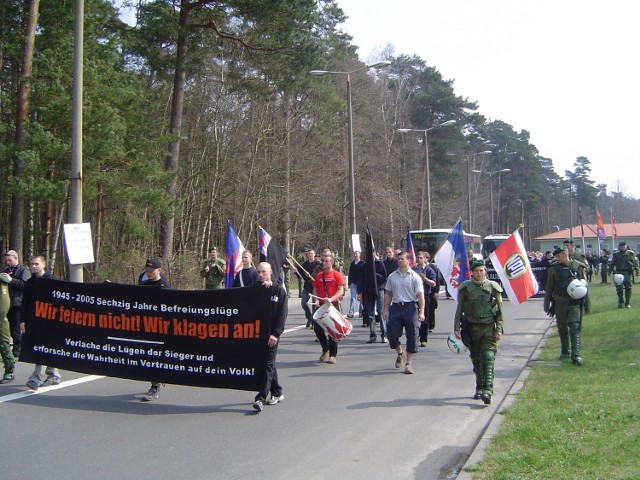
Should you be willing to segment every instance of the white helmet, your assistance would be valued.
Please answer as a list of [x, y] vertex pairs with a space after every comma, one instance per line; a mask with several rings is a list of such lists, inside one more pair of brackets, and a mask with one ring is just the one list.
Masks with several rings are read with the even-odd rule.
[[588, 289], [586, 285], [582, 281], [578, 279], [574, 279], [567, 288], [567, 292], [572, 299], [578, 300], [583, 298], [587, 295]]
[[613, 275], [613, 281], [615, 285], [619, 285], [623, 284], [624, 280], [624, 276], [621, 274], [618, 273]]
[[458, 354], [464, 353], [468, 349], [463, 343], [461, 339], [456, 339], [455, 333], [451, 333], [447, 339], [447, 345], [452, 352]]

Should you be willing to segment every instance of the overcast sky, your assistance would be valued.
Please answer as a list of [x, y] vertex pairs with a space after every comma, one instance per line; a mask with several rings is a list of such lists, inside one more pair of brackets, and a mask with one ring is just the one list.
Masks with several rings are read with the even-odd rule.
[[572, 168], [577, 156], [586, 156], [592, 164], [592, 181], [608, 184], [608, 192], [619, 191], [640, 199], [640, 0], [420, 0], [336, 0], [349, 18], [341, 29], [353, 36], [363, 62], [382, 59], [375, 53], [392, 44], [396, 54], [417, 55], [439, 71], [446, 80], [453, 80], [456, 94], [478, 103], [480, 112], [490, 120], [501, 120], [513, 126], [516, 131], [527, 130], [540, 155], [552, 159], [557, 173], [564, 177], [564, 171]]

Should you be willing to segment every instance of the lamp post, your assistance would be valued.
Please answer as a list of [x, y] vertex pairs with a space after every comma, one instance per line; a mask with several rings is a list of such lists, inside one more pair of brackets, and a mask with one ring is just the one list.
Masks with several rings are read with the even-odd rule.
[[[493, 195], [493, 184], [492, 177], [494, 174], [498, 174], [505, 172], [510, 172], [510, 169], [506, 168], [502, 169], [492, 172], [486, 172], [490, 179], [490, 199], [491, 221], [491, 233], [493, 234], [495, 233], [494, 224], [494, 218]], [[473, 170], [473, 172], [478, 173], [483, 173], [478, 170]]]
[[321, 76], [329, 74], [334, 75], [346, 75], [347, 79], [347, 105], [348, 137], [348, 156], [349, 178], [350, 214], [350, 219], [352, 234], [357, 234], [356, 221], [356, 216], [355, 203], [356, 205], [355, 190], [354, 157], [353, 150], [353, 130], [352, 111], [351, 88], [350, 75], [358, 72], [367, 70], [371, 68], [380, 69], [388, 66], [392, 63], [388, 61], [382, 61], [370, 65], [366, 65], [357, 69], [350, 71], [337, 71], [315, 70], [310, 71], [309, 74], [315, 76]]
[[426, 186], [426, 191], [429, 229], [432, 228], [431, 203], [430, 180], [429, 161], [428, 132], [436, 128], [447, 126], [457, 122], [454, 120], [449, 120], [426, 129], [397, 129], [397, 131], [401, 133], [414, 132], [419, 132], [423, 134], [423, 140], [425, 148], [425, 162], [423, 178], [419, 207], [418, 219], [419, 229], [423, 229], [423, 218], [425, 198], [425, 184]]
[[[467, 172], [468, 208], [468, 226], [469, 232], [473, 232], [472, 223], [471, 196], [470, 162], [473, 158], [474, 161], [477, 155], [484, 155], [493, 153], [489, 150], [480, 152], [474, 153], [467, 159]], [[477, 170], [471, 170], [474, 172], [480, 172]]]

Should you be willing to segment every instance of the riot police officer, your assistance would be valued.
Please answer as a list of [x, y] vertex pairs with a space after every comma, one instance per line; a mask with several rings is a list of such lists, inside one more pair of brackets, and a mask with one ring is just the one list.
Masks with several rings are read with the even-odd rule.
[[623, 308], [623, 300], [625, 308], [631, 308], [630, 304], [631, 292], [631, 276], [634, 272], [638, 276], [639, 264], [634, 252], [628, 248], [625, 241], [620, 241], [618, 245], [619, 249], [615, 252], [609, 265], [609, 269], [610, 273], [615, 273], [623, 275], [624, 279], [621, 284], [616, 284], [616, 290], [618, 298], [618, 308]]
[[486, 405], [490, 404], [493, 391], [494, 370], [495, 356], [497, 352], [497, 342], [502, 338], [503, 332], [502, 289], [499, 284], [486, 278], [486, 267], [483, 260], [476, 260], [471, 264], [472, 280], [465, 280], [458, 288], [458, 304], [454, 321], [454, 331], [456, 338], [461, 339], [461, 323], [464, 315], [465, 327], [471, 339], [471, 343], [469, 347], [473, 370], [476, 375], [476, 391], [473, 399], [481, 399]]
[[580, 354], [580, 335], [583, 309], [585, 314], [590, 314], [590, 302], [588, 294], [582, 299], [574, 300], [566, 289], [573, 280], [586, 280], [587, 265], [569, 257], [569, 253], [565, 247], [556, 247], [553, 253], [557, 261], [549, 267], [544, 302], [544, 311], [550, 315], [555, 314], [557, 326], [561, 344], [561, 360], [571, 358], [574, 365], [583, 365], [583, 360]]

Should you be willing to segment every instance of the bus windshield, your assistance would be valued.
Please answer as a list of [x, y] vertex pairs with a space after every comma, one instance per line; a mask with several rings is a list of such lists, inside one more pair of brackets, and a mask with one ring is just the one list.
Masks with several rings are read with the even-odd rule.
[[[416, 253], [420, 251], [427, 251], [433, 259], [438, 250], [444, 243], [451, 232], [449, 229], [429, 229], [427, 230], [420, 230], [410, 231], [410, 233], [414, 249]], [[464, 233], [467, 250], [472, 249], [474, 254], [479, 254], [480, 246], [480, 236], [478, 235]]]
[[481, 251], [483, 258], [487, 258], [494, 251], [506, 240], [511, 236], [507, 234], [496, 234], [494, 235], [490, 235], [486, 237], [482, 240], [482, 251]]

